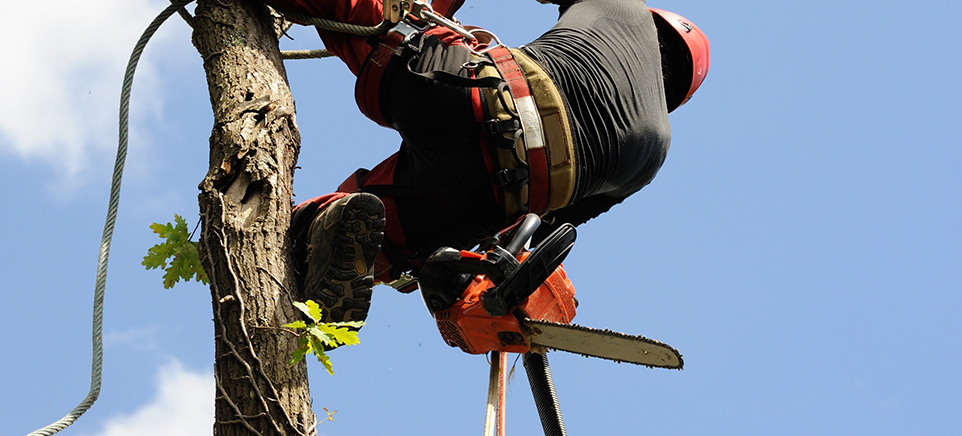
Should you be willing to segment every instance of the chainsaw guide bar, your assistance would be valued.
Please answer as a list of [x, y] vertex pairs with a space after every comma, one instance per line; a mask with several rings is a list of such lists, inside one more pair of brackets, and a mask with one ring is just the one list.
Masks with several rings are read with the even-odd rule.
[[621, 363], [629, 363], [652, 367], [682, 370], [684, 362], [679, 351], [667, 344], [638, 335], [630, 335], [605, 329], [597, 329], [571, 324], [566, 324], [537, 320], [525, 319], [521, 323], [525, 338], [531, 343], [551, 349], [610, 360]]

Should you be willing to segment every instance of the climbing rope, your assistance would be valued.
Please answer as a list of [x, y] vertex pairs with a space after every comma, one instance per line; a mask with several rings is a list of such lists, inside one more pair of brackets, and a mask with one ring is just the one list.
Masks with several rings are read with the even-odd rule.
[[309, 24], [322, 29], [331, 31], [359, 36], [371, 36], [383, 33], [390, 29], [394, 24], [386, 20], [374, 26], [364, 26], [340, 22], [295, 12], [277, 10], [284, 16], [298, 22]]
[[103, 353], [103, 305], [109, 252], [116, 220], [121, 184], [126, 157], [128, 140], [129, 103], [134, 73], [140, 57], [148, 41], [165, 20], [194, 0], [171, 0], [172, 4], [157, 16], [144, 32], [134, 49], [129, 60], [123, 83], [121, 98], [119, 122], [119, 141], [112, 181], [107, 214], [100, 249], [95, 286], [93, 314], [93, 330], [92, 334], [93, 352], [90, 390], [85, 399], [70, 412], [58, 421], [29, 434], [29, 436], [47, 436], [59, 432], [72, 424], [89, 409], [98, 398], [101, 388]]
[[[116, 221], [121, 187], [128, 146], [129, 114], [129, 105], [134, 75], [142, 53], [151, 38], [162, 24], [174, 13], [180, 13], [188, 23], [192, 24], [192, 17], [182, 8], [195, 0], [170, 0], [171, 4], [154, 19], [143, 33], [134, 48], [129, 59], [122, 86], [119, 116], [119, 139], [107, 210], [98, 262], [94, 295], [92, 337], [92, 357], [90, 390], [85, 398], [71, 411], [61, 419], [29, 434], [28, 436], [48, 436], [59, 432], [71, 425], [81, 416], [88, 411], [99, 396], [101, 388], [103, 361], [103, 309], [109, 253]], [[386, 31], [391, 23], [385, 21], [376, 26], [361, 26], [297, 14], [286, 13], [292, 19], [332, 31], [362, 36], [370, 36]], [[328, 57], [330, 53], [323, 49], [284, 52], [283, 57], [287, 59], [302, 59]]]
[[315, 59], [320, 58], [332, 57], [334, 55], [325, 49], [317, 49], [315, 50], [299, 50], [281, 51], [281, 55], [284, 60]]

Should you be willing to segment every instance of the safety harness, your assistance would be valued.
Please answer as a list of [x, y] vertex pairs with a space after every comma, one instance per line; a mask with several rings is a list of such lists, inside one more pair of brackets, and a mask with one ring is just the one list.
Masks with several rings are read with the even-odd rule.
[[[482, 146], [491, 150], [492, 160], [489, 164], [491, 182], [496, 186], [507, 220], [531, 211], [540, 215], [567, 205], [574, 191], [575, 175], [573, 140], [562, 96], [545, 71], [520, 50], [506, 48], [495, 35], [485, 29], [461, 26], [450, 18], [463, 0], [435, 0], [434, 5], [444, 12], [443, 16], [423, 1], [415, 0], [408, 13], [403, 14], [394, 26], [375, 41], [375, 47], [359, 72], [355, 93], [357, 104], [366, 116], [381, 125], [390, 127], [390, 122], [382, 109], [381, 92], [382, 80], [416, 54], [418, 42], [429, 28], [439, 25], [449, 28], [464, 37], [465, 46], [472, 52], [472, 61], [462, 67], [473, 70], [473, 77], [469, 78], [442, 71], [419, 74], [430, 79], [480, 90], [472, 93], [477, 121], [483, 125]], [[388, 1], [384, 15], [391, 6]]]

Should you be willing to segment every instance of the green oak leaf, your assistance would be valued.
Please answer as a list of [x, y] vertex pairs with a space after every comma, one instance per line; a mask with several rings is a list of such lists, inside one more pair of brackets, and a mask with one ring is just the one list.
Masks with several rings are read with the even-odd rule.
[[153, 223], [150, 227], [164, 241], [150, 248], [142, 263], [147, 270], [159, 268], [165, 271], [163, 278], [164, 287], [169, 289], [182, 279], [186, 281], [193, 279], [205, 284], [209, 283], [209, 278], [202, 266], [196, 242], [191, 241], [186, 221], [183, 217], [175, 214], [175, 224], [168, 223], [164, 224]]
[[344, 327], [329, 324], [327, 325], [321, 325], [317, 328], [324, 333], [328, 337], [336, 343], [349, 346], [358, 344], [359, 340], [357, 336], [357, 332]]
[[326, 323], [320, 322], [322, 311], [317, 303], [311, 299], [305, 302], [292, 302], [293, 306], [313, 320], [309, 322], [302, 320], [292, 322], [283, 326], [297, 331], [298, 337], [298, 348], [291, 353], [290, 365], [300, 362], [307, 354], [313, 353], [329, 374], [333, 375], [333, 368], [330, 359], [323, 350], [332, 348], [342, 345], [355, 345], [360, 342], [356, 331], [365, 323], [361, 321]]

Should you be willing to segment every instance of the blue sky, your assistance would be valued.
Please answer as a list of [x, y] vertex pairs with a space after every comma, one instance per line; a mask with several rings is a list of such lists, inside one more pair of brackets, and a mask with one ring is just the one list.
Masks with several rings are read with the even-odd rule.
[[[652, 184], [604, 216], [584, 225], [566, 265], [581, 302], [576, 323], [644, 335], [670, 343], [685, 355], [684, 371], [655, 370], [560, 353], [549, 354], [569, 434], [830, 435], [960, 434], [962, 287], [962, 149], [957, 132], [962, 70], [953, 23], [962, 13], [957, 2], [846, 1], [820, 8], [788, 2], [694, 0], [648, 4], [686, 14], [709, 35], [712, 45], [711, 72], [695, 99], [672, 115], [673, 141], [668, 160]], [[158, 0], [103, 0], [93, 17], [69, 2], [18, 3], [0, 18], [0, 32], [16, 65], [0, 71], [0, 193], [2, 304], [0, 435], [21, 435], [62, 417], [86, 395], [89, 381], [91, 301], [115, 144], [117, 103], [124, 64], [138, 35], [165, 3]], [[101, 399], [66, 434], [89, 436], [131, 434], [211, 434], [213, 346], [209, 291], [194, 282], [164, 291], [159, 273], [139, 266], [143, 256], [156, 239], [147, 226], [181, 215], [197, 223], [196, 186], [206, 173], [211, 116], [202, 67], [185, 24], [171, 19], [148, 49], [134, 88], [132, 142], [107, 282], [105, 379]], [[319, 364], [310, 364], [314, 406], [338, 410], [334, 421], [321, 424], [319, 434], [481, 434], [488, 362], [444, 345], [417, 295], [401, 295], [386, 287], [377, 289], [361, 345], [332, 353], [336, 375], [329, 378]], [[294, 189], [299, 200], [329, 191], [357, 167], [370, 167], [397, 149], [397, 135], [364, 119], [353, 103], [353, 77], [335, 59], [288, 62], [303, 143]], [[529, 41], [553, 24], [555, 10], [532, 1], [470, 1], [458, 15], [462, 22], [486, 26], [514, 46]], [[508, 399], [508, 434], [540, 434], [540, 426], [519, 361]], [[297, 30], [283, 48], [318, 48], [319, 40], [309, 31]]]

